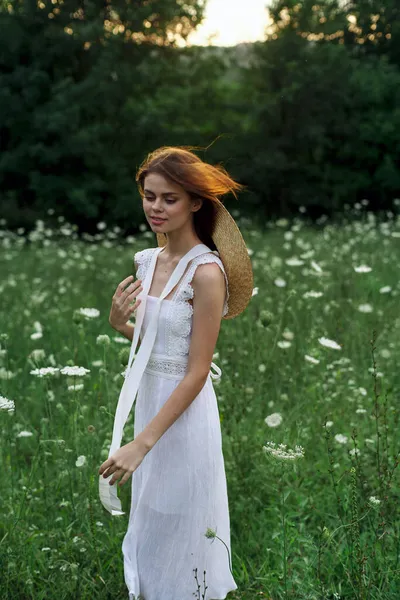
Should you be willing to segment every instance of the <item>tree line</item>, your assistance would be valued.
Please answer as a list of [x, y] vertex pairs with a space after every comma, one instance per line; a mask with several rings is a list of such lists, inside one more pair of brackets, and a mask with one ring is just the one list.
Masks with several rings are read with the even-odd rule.
[[247, 188], [238, 202], [229, 198], [226, 205], [267, 217], [288, 216], [304, 206], [312, 216], [339, 214], [346, 207], [367, 198], [372, 210], [394, 210], [393, 200], [400, 195], [400, 8], [397, 0], [313, 1], [276, 0], [270, 8], [271, 21], [264, 41], [230, 48], [179, 46], [204, 17], [204, 0], [137, 0], [129, 2], [122, 0], [0, 0], [0, 216], [7, 219], [9, 227], [31, 227], [37, 218], [43, 218], [51, 208], [84, 231], [93, 231], [100, 218], [132, 234], [143, 216], [134, 174], [148, 152], [162, 145], [188, 145], [202, 148], [198, 155], [211, 163], [220, 163]]

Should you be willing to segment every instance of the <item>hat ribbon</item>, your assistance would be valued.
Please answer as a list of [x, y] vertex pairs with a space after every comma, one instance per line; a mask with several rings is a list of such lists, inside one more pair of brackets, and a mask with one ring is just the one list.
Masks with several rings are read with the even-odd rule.
[[[210, 252], [210, 248], [204, 244], [197, 244], [182, 257], [176, 266], [155, 305], [150, 320], [136, 357], [135, 353], [144, 317], [148, 293], [150, 288], [157, 259], [162, 247], [157, 248], [153, 254], [143, 283], [142, 300], [137, 310], [137, 315], [128, 364], [125, 374], [125, 379], [119, 397], [114, 420], [112, 440], [108, 455], [109, 459], [120, 447], [123, 434], [123, 429], [135, 401], [140, 382], [150, 356], [156, 337], [158, 325], [158, 319], [162, 301], [170, 292], [180, 280], [190, 260], [202, 254]], [[109, 482], [113, 474], [106, 478], [99, 476], [99, 494], [102, 505], [114, 516], [126, 514], [122, 510], [121, 503], [118, 497], [115, 483], [112, 487]], [[211, 363], [214, 368], [220, 373], [216, 375], [210, 372], [212, 378], [220, 378], [221, 370], [215, 364]]]

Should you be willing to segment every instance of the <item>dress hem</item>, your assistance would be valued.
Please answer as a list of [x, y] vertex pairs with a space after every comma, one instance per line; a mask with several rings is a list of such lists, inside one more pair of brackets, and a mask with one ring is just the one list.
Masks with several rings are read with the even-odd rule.
[[[226, 592], [224, 596], [220, 596], [209, 599], [211, 600], [226, 600], [229, 593], [237, 590], [238, 589], [237, 585], [236, 587], [231, 589]], [[142, 596], [140, 594], [136, 597], [134, 593], [135, 592], [129, 591], [129, 599], [127, 600], [147, 600]]]

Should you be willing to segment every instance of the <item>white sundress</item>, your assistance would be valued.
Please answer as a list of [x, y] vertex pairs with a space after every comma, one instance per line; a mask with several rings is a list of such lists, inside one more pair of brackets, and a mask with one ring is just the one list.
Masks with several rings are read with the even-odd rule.
[[[130, 600], [191, 600], [195, 599], [216, 600], [225, 599], [229, 591], [238, 589], [231, 572], [230, 524], [226, 478], [222, 449], [220, 419], [212, 378], [219, 378], [221, 370], [212, 362], [219, 375], [210, 372], [203, 388], [190, 405], [156, 443], [132, 475], [132, 493], [128, 528], [122, 543], [124, 574]], [[157, 414], [184, 376], [188, 359], [192, 327], [193, 306], [187, 301], [193, 297], [193, 289], [190, 284], [198, 264], [214, 262], [219, 265], [225, 276], [227, 291], [222, 317], [228, 310], [228, 283], [222, 261], [216, 252], [201, 244], [199, 248], [209, 251], [192, 259], [174, 291], [172, 299], [161, 301], [156, 338], [138, 387], [134, 418], [134, 438], [138, 435]], [[155, 262], [151, 257], [161, 248], [149, 248], [136, 253], [137, 278], [144, 281], [150, 266], [154, 272]], [[143, 339], [158, 299], [148, 295], [139, 340]], [[219, 539], [209, 539], [205, 535], [209, 527], [225, 542], [227, 549]], [[151, 284], [153, 272], [148, 277], [147, 291]]]

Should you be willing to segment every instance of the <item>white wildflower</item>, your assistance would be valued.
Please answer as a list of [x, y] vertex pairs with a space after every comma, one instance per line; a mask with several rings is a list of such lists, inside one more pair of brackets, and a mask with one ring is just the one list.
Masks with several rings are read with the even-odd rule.
[[310, 290], [310, 291], [304, 293], [303, 296], [305, 298], [310, 298], [308, 297], [314, 298], [318, 298], [324, 295], [322, 294], [324, 293], [315, 291]]
[[360, 273], [364, 273], [371, 272], [372, 270], [372, 268], [366, 265], [361, 265], [357, 267], [354, 267], [355, 272]]
[[357, 414], [363, 414], [367, 412], [367, 410], [363, 408], [358, 408], [356, 411]]
[[81, 308], [76, 311], [76, 312], [81, 315], [87, 318], [96, 318], [100, 315], [100, 311], [98, 309], [94, 308]]
[[30, 337], [32, 340], [36, 340], [42, 338], [43, 336], [42, 332], [36, 332], [32, 334], [31, 333]]
[[274, 284], [278, 287], [285, 287], [287, 285], [285, 280], [281, 278], [277, 278], [274, 280]]
[[314, 364], [319, 364], [320, 361], [309, 355], [305, 355], [305, 360]]
[[304, 450], [300, 445], [296, 445], [294, 450], [288, 449], [286, 444], [280, 444], [278, 445], [273, 442], [267, 442], [266, 446], [263, 447], [264, 452], [278, 459], [283, 460], [294, 460], [304, 457]]
[[377, 506], [382, 502], [379, 499], [374, 496], [370, 496], [369, 498], [369, 502], [371, 506]]
[[96, 339], [96, 344], [101, 345], [109, 345], [110, 343], [110, 337], [106, 334], [100, 334], [102, 335], [98, 335]]
[[[311, 261], [311, 265], [316, 272], [321, 273], [322, 273], [322, 270], [320, 266], [313, 260]], [[323, 294], [321, 293], [320, 293], [321, 295]]]
[[277, 346], [284, 349], [291, 347], [291, 345], [292, 345], [290, 341], [282, 340], [281, 340], [277, 342]]
[[276, 427], [280, 425], [282, 421], [282, 415], [279, 413], [272, 413], [272, 414], [266, 417], [265, 419], [265, 423], [270, 427]]
[[304, 261], [297, 258], [297, 257], [293, 257], [285, 260], [286, 264], [289, 266], [302, 266], [304, 263]]
[[0, 410], [8, 411], [10, 413], [14, 412], [15, 408], [15, 404], [14, 401], [8, 399], [2, 396], [0, 396]]
[[77, 467], [81, 467], [85, 465], [87, 461], [86, 462], [86, 457], [84, 455], [80, 455], [77, 459], [75, 463], [75, 464]]
[[44, 349], [35, 349], [30, 353], [29, 358], [37, 362], [44, 359], [46, 355]]
[[84, 388], [84, 384], [82, 383], [78, 384], [73, 384], [68, 386], [68, 391], [79, 391], [83, 389]]
[[13, 371], [8, 370], [4, 367], [0, 367], [0, 379], [7, 380], [12, 378], [15, 377], [16, 373], [12, 372]]
[[326, 421], [325, 426], [327, 428], [331, 428], [333, 425], [333, 421]]
[[392, 291], [392, 287], [390, 286], [385, 286], [381, 288], [380, 287], [379, 292], [382, 294], [388, 293]]
[[114, 336], [113, 339], [115, 342], [123, 344], [127, 344], [132, 343], [127, 338], [119, 336]]
[[33, 433], [29, 431], [20, 431], [17, 435], [18, 438], [23, 437], [29, 437], [33, 436]]
[[256, 287], [254, 289], [253, 287], [252, 296], [252, 297], [258, 294], [259, 289], [260, 288]]
[[266, 365], [264, 364], [259, 364], [258, 367], [259, 372], [263, 373], [264, 372], [266, 371]]
[[58, 374], [59, 370], [59, 368], [51, 367], [44, 367], [40, 368], [37, 368], [30, 371], [30, 374], [35, 376], [42, 377], [49, 375], [50, 376]]
[[344, 435], [340, 434], [336, 434], [334, 437], [337, 442], [343, 444], [347, 443], [348, 441], [348, 437]]
[[326, 347], [339, 350], [341, 349], [341, 346], [334, 341], [324, 337], [322, 337], [318, 339], [318, 340], [320, 344]]
[[36, 321], [35, 321], [33, 326], [36, 333], [37, 332], [42, 332], [43, 330], [43, 328], [40, 322]]
[[355, 456], [355, 455], [359, 456], [360, 454], [360, 450], [358, 448], [354, 448], [349, 451], [349, 453], [350, 455]]
[[373, 311], [373, 307], [370, 305], [372, 304], [364, 303], [366, 304], [359, 305], [358, 308], [359, 312], [368, 313], [374, 312]]
[[83, 367], [75, 366], [66, 366], [60, 370], [61, 373], [65, 375], [72, 376], [83, 376], [90, 372], [90, 370]]
[[286, 338], [284, 339], [287, 340], [292, 340], [294, 338], [294, 334], [292, 330], [291, 332], [290, 329], [284, 329], [286, 330], [282, 332], [282, 337]]

